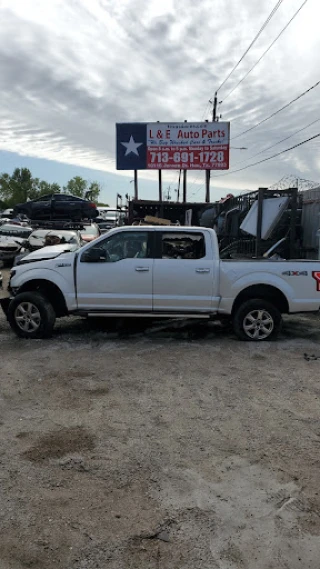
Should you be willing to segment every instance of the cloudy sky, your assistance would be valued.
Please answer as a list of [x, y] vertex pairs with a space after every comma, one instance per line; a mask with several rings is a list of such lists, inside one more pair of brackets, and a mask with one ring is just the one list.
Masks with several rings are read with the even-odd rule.
[[[6, 0], [0, 1], [0, 171], [12, 171], [13, 167], [28, 166], [36, 176], [62, 183], [76, 174], [102, 182], [104, 199], [114, 204], [116, 192], [132, 192], [132, 176], [115, 170], [115, 122], [192, 121], [210, 118], [209, 100], [240, 58], [276, 4], [276, 0], [136, 0]], [[284, 0], [254, 46], [219, 92], [219, 112], [224, 120], [231, 120], [232, 145], [230, 171], [225, 175], [212, 174], [212, 200], [228, 192], [267, 186], [290, 174], [320, 182], [320, 137], [275, 159], [233, 174], [232, 171], [267, 157], [320, 133], [320, 85], [282, 112], [245, 135], [237, 136], [299, 95], [320, 80], [320, 0]], [[140, 172], [141, 198], [157, 198], [156, 173]], [[188, 193], [192, 200], [203, 199], [203, 173], [190, 172], [188, 176]], [[229, 93], [274, 40], [302, 4], [303, 8], [263, 59], [234, 92]], [[164, 174], [164, 188], [170, 186], [172, 194], [177, 186], [178, 175], [175, 171]], [[291, 135], [289, 139], [266, 151], [261, 151]]]

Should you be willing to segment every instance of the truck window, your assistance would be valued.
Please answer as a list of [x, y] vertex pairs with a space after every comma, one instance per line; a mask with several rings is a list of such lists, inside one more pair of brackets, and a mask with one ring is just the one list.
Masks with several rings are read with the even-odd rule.
[[128, 232], [118, 233], [110, 237], [101, 243], [100, 246], [104, 248], [108, 256], [108, 262], [116, 262], [128, 258], [145, 258], [149, 257], [148, 242], [148, 232], [135, 231], [137, 232]]
[[205, 242], [203, 233], [187, 232], [175, 233], [164, 232], [162, 235], [162, 251], [161, 258], [166, 259], [200, 259], [205, 257]]

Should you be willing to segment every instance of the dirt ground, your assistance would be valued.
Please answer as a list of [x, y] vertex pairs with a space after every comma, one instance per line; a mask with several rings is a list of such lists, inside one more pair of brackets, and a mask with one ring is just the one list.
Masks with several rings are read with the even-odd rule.
[[283, 333], [278, 341], [259, 344], [239, 342], [230, 331], [215, 326], [187, 327], [175, 330], [154, 328], [145, 331], [134, 323], [130, 329], [108, 331], [105, 324], [89, 323], [80, 319], [65, 319], [57, 324], [52, 340], [25, 341], [15, 338], [2, 314], [0, 320], [1, 381], [0, 400], [0, 569], [262, 569], [320, 569], [320, 508], [319, 481], [320, 453], [320, 359], [307, 360], [303, 354], [320, 356], [320, 317], [286, 317]]

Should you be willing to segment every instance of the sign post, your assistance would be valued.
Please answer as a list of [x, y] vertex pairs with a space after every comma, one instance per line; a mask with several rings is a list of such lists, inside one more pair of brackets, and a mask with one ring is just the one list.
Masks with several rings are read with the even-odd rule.
[[205, 202], [208, 203], [210, 202], [210, 170], [206, 170], [206, 189]]
[[159, 200], [161, 203], [162, 199], [162, 172], [160, 169], [158, 173], [159, 179]]
[[187, 170], [184, 169], [183, 172], [183, 202], [185, 203], [187, 200]]
[[137, 170], [134, 170], [134, 198], [137, 199], [138, 199], [138, 174]]

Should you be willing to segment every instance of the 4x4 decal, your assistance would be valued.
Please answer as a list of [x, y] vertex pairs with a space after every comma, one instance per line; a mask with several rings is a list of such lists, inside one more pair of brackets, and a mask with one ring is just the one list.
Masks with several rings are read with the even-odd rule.
[[292, 271], [288, 270], [283, 272], [282, 275], [291, 276], [308, 276], [308, 272], [306, 271]]

